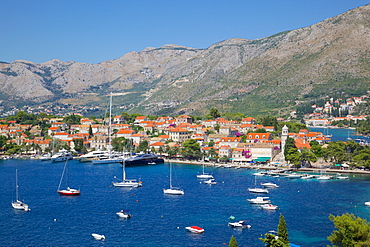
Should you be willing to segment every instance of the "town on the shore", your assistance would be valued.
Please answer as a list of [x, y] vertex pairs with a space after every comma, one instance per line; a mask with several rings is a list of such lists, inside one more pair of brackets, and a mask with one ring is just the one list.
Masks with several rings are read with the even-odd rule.
[[[1, 120], [0, 131], [0, 141], [3, 157], [26, 155], [37, 157], [45, 153], [57, 152], [60, 148], [72, 151], [76, 156], [94, 150], [109, 150], [113, 147], [117, 151], [140, 152], [151, 152], [169, 158], [218, 162], [247, 163], [258, 163], [274, 165], [282, 165], [291, 164], [307, 166], [311, 163], [315, 163], [319, 157], [321, 163], [326, 162], [331, 163], [352, 162], [346, 158], [335, 159], [330, 152], [323, 152], [322, 148], [330, 146], [330, 136], [320, 132], [311, 132], [306, 126], [327, 127], [333, 122], [342, 120], [361, 121], [366, 121], [368, 116], [353, 116], [322, 118], [324, 113], [317, 111], [306, 116], [306, 125], [284, 120], [283, 118], [265, 117], [262, 122], [252, 117], [245, 117], [238, 121], [222, 118], [218, 110], [213, 108], [210, 115], [215, 118], [204, 120], [200, 120], [188, 115], [155, 117], [136, 114], [123, 114], [99, 119], [95, 117], [88, 118], [77, 113], [63, 117], [58, 117], [44, 113], [37, 115], [20, 111], [11, 118]], [[348, 152], [354, 152], [353, 143], [350, 149], [346, 145], [342, 147], [345, 158]], [[360, 165], [367, 167], [370, 161], [366, 158]], [[363, 147], [368, 152], [368, 143], [360, 143]], [[127, 140], [130, 140], [131, 147], [127, 148]], [[330, 109], [330, 103], [327, 103], [325, 109]], [[315, 155], [311, 159], [307, 152]], [[357, 154], [353, 153], [353, 162]], [[321, 146], [319, 152], [317, 146]]]

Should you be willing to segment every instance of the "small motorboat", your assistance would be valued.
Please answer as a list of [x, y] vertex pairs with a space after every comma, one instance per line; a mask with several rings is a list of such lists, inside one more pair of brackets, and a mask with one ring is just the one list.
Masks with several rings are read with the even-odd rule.
[[332, 177], [328, 175], [320, 175], [322, 176], [318, 176], [317, 179], [320, 180], [330, 180]]
[[303, 179], [309, 179], [314, 178], [314, 176], [309, 174], [305, 174], [300, 178]]
[[92, 236], [97, 240], [105, 240], [105, 235], [95, 234], [97, 233], [92, 233]]
[[234, 228], [249, 228], [252, 226], [248, 224], [244, 221], [236, 221], [238, 222], [234, 222], [228, 223], [228, 225]]
[[251, 199], [247, 199], [247, 201], [248, 201], [252, 204], [269, 204], [270, 202], [270, 200], [266, 200], [270, 197], [256, 197], [258, 198]]
[[186, 227], [184, 228], [191, 232], [196, 233], [203, 233], [204, 231], [204, 229], [200, 227], [196, 226], [188, 226], [190, 227]]
[[267, 173], [261, 172], [256, 172], [258, 173], [254, 173], [251, 175], [256, 176], [263, 176]]
[[268, 193], [270, 192], [266, 189], [262, 188], [248, 188], [248, 191], [254, 193]]
[[118, 217], [119, 216], [121, 218], [131, 218], [131, 214], [128, 213], [128, 210], [122, 210], [116, 213]]
[[370, 201], [366, 202], [363, 204], [366, 206], [370, 206]]
[[350, 177], [342, 175], [340, 175], [342, 174], [337, 174], [336, 179], [347, 179]]
[[269, 182], [265, 183], [261, 183], [262, 186], [270, 188], [278, 188], [279, 186], [277, 184]]
[[278, 208], [278, 206], [270, 204], [265, 204], [260, 206], [264, 209], [271, 210], [277, 210]]
[[301, 177], [301, 175], [300, 174], [292, 173], [290, 174], [289, 174], [285, 177], [292, 179], [296, 179]]
[[217, 183], [214, 179], [210, 179], [203, 182], [206, 184], [211, 184], [209, 185], [213, 184], [217, 184]]

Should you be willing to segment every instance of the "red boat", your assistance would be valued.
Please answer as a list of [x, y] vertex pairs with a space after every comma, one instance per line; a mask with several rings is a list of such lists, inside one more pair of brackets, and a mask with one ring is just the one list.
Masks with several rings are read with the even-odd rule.
[[[67, 160], [64, 167], [63, 171], [58, 188], [57, 192], [62, 195], [73, 196], [81, 195], [80, 194], [80, 190], [70, 188], [69, 185], [68, 168], [68, 160]], [[66, 189], [60, 189], [61, 185], [64, 175], [65, 173], [66, 175]]]
[[203, 233], [204, 231], [204, 229], [200, 227], [196, 226], [190, 226], [188, 227], [184, 227], [189, 231], [195, 233]]
[[67, 189], [63, 190], [58, 190], [57, 192], [62, 195], [66, 195], [73, 196], [80, 195], [80, 191], [75, 189], [70, 189], [72, 188], [67, 187]]

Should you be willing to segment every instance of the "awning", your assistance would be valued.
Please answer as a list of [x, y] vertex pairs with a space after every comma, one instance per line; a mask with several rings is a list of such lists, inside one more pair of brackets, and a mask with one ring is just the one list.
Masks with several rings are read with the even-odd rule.
[[265, 162], [271, 159], [271, 157], [259, 157], [256, 159], [253, 160], [256, 162]]

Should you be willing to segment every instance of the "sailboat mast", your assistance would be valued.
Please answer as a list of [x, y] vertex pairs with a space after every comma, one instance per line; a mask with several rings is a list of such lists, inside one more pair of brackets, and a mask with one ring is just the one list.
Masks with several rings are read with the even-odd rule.
[[18, 169], [16, 169], [16, 201], [20, 200], [19, 199], [18, 188]]
[[111, 146], [111, 123], [112, 107], [112, 91], [110, 94], [110, 101], [109, 116], [109, 120], [108, 135], [108, 140], [109, 144], [108, 142], [109, 153], [110, 159], [111, 157], [111, 151], [112, 153]]
[[66, 161], [62, 174], [61, 178], [59, 183], [58, 190], [60, 190], [61, 182], [62, 184], [63, 177], [66, 169], [67, 161]]
[[172, 164], [170, 161], [170, 188], [172, 188]]
[[121, 180], [126, 181], [126, 177], [125, 166], [125, 161], [123, 161], [123, 179]]

